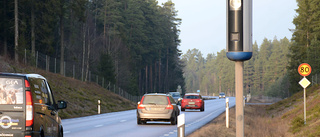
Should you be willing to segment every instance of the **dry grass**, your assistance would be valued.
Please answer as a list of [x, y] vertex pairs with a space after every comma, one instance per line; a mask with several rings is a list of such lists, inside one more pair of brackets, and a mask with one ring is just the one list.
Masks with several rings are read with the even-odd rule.
[[97, 100], [100, 99], [101, 101], [101, 113], [106, 113], [110, 112], [121, 111], [135, 108], [136, 104], [109, 91], [94, 83], [87, 82], [83, 82], [72, 78], [64, 77], [61, 75], [48, 72], [32, 67], [19, 64], [19, 66], [11, 61], [0, 56], [0, 72], [19, 73], [35, 73], [40, 74], [48, 80], [53, 92], [56, 101], [60, 100], [64, 100], [68, 102], [68, 106], [67, 109], [61, 110], [59, 111], [59, 115], [63, 118], [71, 118], [92, 115], [97, 114]]
[[[288, 131], [289, 127], [287, 122], [281, 119], [281, 117], [274, 117], [270, 116], [266, 110], [267, 106], [250, 105], [246, 105], [244, 108], [245, 122], [244, 121], [245, 127], [245, 136], [248, 137], [283, 137], [292, 136]], [[230, 108], [230, 112], [229, 119], [230, 119], [229, 128], [226, 128], [225, 113], [222, 114], [202, 128], [196, 131], [187, 137], [235, 137], [236, 135], [236, 129], [235, 124], [236, 126], [235, 117], [235, 108]]]

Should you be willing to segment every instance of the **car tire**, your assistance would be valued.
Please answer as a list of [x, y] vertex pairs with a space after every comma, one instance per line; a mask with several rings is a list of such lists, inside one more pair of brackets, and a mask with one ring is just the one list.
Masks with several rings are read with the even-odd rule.
[[181, 111], [185, 111], [185, 108], [181, 108]]
[[170, 119], [171, 125], [176, 125], [177, 123], [177, 116], [175, 116]]
[[204, 111], [204, 107], [203, 105], [200, 109], [200, 111]]
[[145, 123], [139, 118], [137, 118], [137, 124], [140, 125]]
[[58, 137], [63, 137], [63, 128], [61, 126], [60, 128]]

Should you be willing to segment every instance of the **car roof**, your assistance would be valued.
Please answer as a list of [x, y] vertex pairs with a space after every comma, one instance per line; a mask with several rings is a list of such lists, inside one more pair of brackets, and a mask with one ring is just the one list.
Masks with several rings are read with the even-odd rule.
[[197, 93], [187, 93], [184, 95], [200, 95]]
[[46, 79], [44, 77], [38, 74], [29, 74], [15, 73], [10, 73], [0, 72], [1, 77], [2, 76], [6, 76], [11, 77], [9, 76], [18, 77], [24, 77], [28, 79], [29, 78], [37, 78]]
[[149, 95], [156, 95], [163, 96], [167, 96], [167, 94], [161, 93], [146, 93], [148, 94], [144, 94], [144, 96]]

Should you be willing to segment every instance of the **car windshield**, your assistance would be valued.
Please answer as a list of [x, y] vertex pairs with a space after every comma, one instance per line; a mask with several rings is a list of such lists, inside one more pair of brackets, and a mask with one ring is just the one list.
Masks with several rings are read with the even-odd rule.
[[199, 96], [195, 95], [189, 95], [185, 96], [185, 99], [199, 99]]
[[220, 95], [226, 95], [224, 93], [220, 93]]
[[150, 96], [145, 96], [143, 100], [143, 104], [153, 104], [162, 105], [166, 105], [168, 104], [167, 97], [165, 96], [157, 96], [159, 95], [155, 96], [152, 96], [148, 95]]
[[171, 93], [172, 97], [180, 97], [180, 93]]

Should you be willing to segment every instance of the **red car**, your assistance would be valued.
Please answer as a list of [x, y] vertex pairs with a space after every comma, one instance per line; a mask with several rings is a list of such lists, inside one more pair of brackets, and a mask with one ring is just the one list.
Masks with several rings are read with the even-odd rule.
[[200, 111], [204, 111], [204, 101], [201, 96], [201, 95], [194, 93], [186, 93], [184, 97], [181, 102], [181, 111], [185, 111], [185, 109], [200, 109]]

